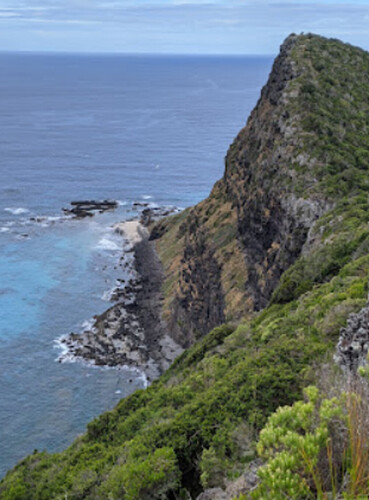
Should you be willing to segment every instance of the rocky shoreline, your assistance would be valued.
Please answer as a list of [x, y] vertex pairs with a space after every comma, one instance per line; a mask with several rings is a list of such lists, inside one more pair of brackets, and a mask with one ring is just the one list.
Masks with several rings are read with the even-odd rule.
[[112, 367], [127, 366], [138, 369], [144, 372], [148, 381], [155, 379], [164, 371], [183, 350], [171, 337], [167, 327], [161, 316], [162, 296], [162, 285], [164, 278], [163, 270], [148, 230], [144, 223], [172, 213], [178, 209], [171, 208], [160, 208], [151, 209], [146, 206], [141, 206], [140, 220], [136, 219], [115, 224], [115, 231], [125, 237], [129, 245], [124, 251], [132, 256], [128, 260], [122, 255], [121, 263], [125, 262], [123, 266], [130, 276], [128, 282], [121, 280], [123, 286], [112, 291], [110, 300], [116, 302], [103, 313], [95, 316], [92, 327], [80, 333], [71, 333], [58, 340], [64, 352], [59, 358], [59, 362], [77, 360], [86, 361], [94, 365]]

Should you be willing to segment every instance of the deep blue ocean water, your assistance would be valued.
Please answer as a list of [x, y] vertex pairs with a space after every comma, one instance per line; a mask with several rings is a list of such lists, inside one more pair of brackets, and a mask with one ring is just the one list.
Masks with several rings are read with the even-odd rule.
[[[206, 197], [215, 181], [222, 175], [227, 148], [246, 120], [258, 98], [271, 66], [271, 58], [241, 57], [101, 56], [0, 54], [0, 429], [0, 476], [34, 448], [56, 451], [70, 444], [92, 418], [115, 404], [120, 398], [145, 384], [141, 373], [127, 370], [93, 368], [79, 363], [57, 363], [59, 352], [55, 340], [65, 333], [82, 330], [86, 321], [109, 306], [103, 299], [123, 272], [118, 266], [124, 241], [112, 232], [111, 224], [133, 215], [132, 202], [145, 200], [162, 205], [188, 206]], [[115, 212], [99, 215], [90, 220], [72, 221], [61, 218], [61, 208], [67, 206], [72, 199], [120, 199], [120, 206]]]

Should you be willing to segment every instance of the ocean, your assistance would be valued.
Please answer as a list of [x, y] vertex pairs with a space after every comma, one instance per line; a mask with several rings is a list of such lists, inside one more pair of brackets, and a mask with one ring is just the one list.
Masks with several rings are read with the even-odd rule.
[[[60, 349], [57, 339], [70, 332], [81, 332], [97, 314], [109, 307], [109, 292], [125, 274], [119, 263], [125, 241], [113, 232], [112, 224], [135, 215], [134, 201], [185, 208], [206, 197], [215, 181], [222, 176], [226, 151], [256, 103], [271, 67], [272, 57], [238, 57], [8, 54], [0, 53], [0, 400], [0, 477], [33, 449], [57, 451], [69, 445], [77, 435], [83, 433], [87, 423], [100, 413], [111, 408], [123, 397], [145, 385], [145, 376], [138, 370], [97, 368], [81, 363], [59, 363]], [[62, 211], [71, 201], [83, 199], [117, 199], [120, 205], [115, 211], [97, 215], [92, 219], [73, 220], [64, 216]]]

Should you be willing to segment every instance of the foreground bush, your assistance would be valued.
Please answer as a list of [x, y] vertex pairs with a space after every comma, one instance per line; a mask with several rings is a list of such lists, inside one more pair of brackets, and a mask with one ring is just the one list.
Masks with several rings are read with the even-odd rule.
[[369, 449], [368, 440], [369, 418], [369, 404], [367, 388], [363, 382], [357, 382], [337, 397], [323, 398], [317, 387], [311, 386], [305, 389], [306, 401], [300, 401], [291, 406], [280, 407], [268, 420], [267, 424], [261, 432], [257, 447], [259, 455], [267, 461], [259, 471], [260, 483], [258, 487], [250, 496], [255, 499], [270, 498], [276, 500], [289, 499], [344, 499], [369, 498]]

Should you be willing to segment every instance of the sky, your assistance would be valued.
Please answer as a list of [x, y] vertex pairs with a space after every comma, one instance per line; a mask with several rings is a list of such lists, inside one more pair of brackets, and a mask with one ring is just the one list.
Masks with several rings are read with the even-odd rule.
[[7, 51], [149, 53], [226, 54], [276, 54], [283, 39], [291, 33], [311, 32], [342, 40], [369, 50], [369, 0], [167, 0], [0, 0], [0, 50]]

